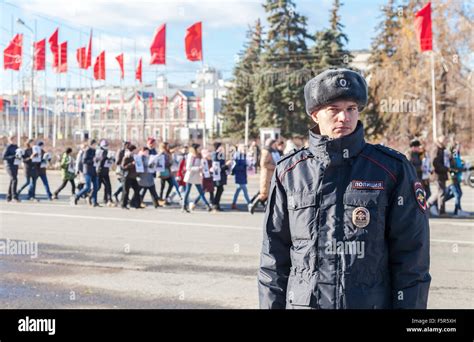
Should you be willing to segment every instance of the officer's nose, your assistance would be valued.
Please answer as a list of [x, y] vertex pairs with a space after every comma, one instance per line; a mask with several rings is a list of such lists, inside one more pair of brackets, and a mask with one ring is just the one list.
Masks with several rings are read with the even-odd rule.
[[349, 121], [349, 117], [350, 113], [348, 111], [342, 110], [338, 113], [337, 118], [338, 122], [347, 122]]

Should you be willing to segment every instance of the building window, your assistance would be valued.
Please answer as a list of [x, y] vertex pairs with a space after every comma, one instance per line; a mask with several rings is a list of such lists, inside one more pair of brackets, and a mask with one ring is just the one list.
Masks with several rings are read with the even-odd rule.
[[180, 117], [180, 109], [179, 105], [175, 105], [173, 109], [173, 118], [175, 119], [179, 119]]
[[94, 115], [93, 119], [95, 120], [99, 120], [100, 116], [100, 111], [99, 109], [95, 109], [94, 111]]
[[132, 128], [131, 133], [132, 141], [137, 141], [138, 139], [138, 130], [136, 128]]
[[113, 120], [114, 118], [114, 113], [113, 109], [109, 109], [107, 112], [107, 120]]
[[196, 108], [192, 107], [190, 107], [189, 112], [189, 120], [196, 120], [197, 118], [197, 112]]

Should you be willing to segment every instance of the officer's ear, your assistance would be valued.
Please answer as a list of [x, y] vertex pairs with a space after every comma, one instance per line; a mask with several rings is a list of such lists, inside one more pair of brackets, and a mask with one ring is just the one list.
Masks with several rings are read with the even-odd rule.
[[319, 121], [317, 117], [319, 110], [320, 109], [316, 109], [311, 113], [311, 117], [313, 121], [317, 124], [319, 124]]

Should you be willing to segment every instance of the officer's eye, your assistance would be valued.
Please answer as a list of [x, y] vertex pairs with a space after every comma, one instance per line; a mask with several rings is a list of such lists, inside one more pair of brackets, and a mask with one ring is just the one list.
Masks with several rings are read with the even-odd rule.
[[348, 110], [349, 111], [353, 112], [354, 111], [358, 108], [355, 107], [349, 107]]

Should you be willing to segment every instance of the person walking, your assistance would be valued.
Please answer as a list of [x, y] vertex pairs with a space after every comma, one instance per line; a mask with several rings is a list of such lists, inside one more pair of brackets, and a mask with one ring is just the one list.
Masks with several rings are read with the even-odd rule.
[[74, 160], [71, 155], [72, 153], [72, 148], [68, 147], [64, 153], [62, 154], [60, 163], [62, 183], [58, 188], [53, 194], [53, 199], [57, 199], [60, 192], [66, 187], [67, 183], [70, 183], [72, 196], [76, 195], [75, 194], [75, 183]]
[[214, 184], [216, 191], [214, 198], [213, 209], [217, 211], [224, 211], [221, 207], [221, 198], [224, 191], [224, 187], [227, 183], [227, 171], [231, 162], [232, 161], [226, 162], [225, 152], [224, 148], [220, 142], [216, 142], [214, 145], [214, 151], [212, 154], [213, 167], [214, 179]]
[[129, 141], [123, 141], [122, 146], [119, 152], [118, 153], [116, 163], [116, 174], [119, 182], [119, 186], [114, 193], [113, 196], [117, 207], [120, 202], [121, 204], [121, 201], [118, 196], [122, 193], [125, 180], [125, 179], [122, 167], [122, 162], [125, 154], [128, 148], [131, 144]]
[[[207, 149], [202, 149], [201, 152], [202, 157], [201, 161], [202, 165], [202, 187], [204, 194], [209, 193], [209, 203], [214, 203], [214, 187], [213, 176], [211, 171], [212, 167], [212, 163], [211, 154]], [[194, 201], [190, 205], [190, 210], [194, 210], [194, 209], [201, 199], [201, 197], [199, 194]]]
[[97, 172], [98, 176], [98, 181], [99, 185], [98, 192], [103, 184], [104, 186], [104, 194], [103, 199], [104, 205], [109, 206], [113, 206], [112, 193], [112, 188], [109, 174], [110, 168], [113, 163], [113, 158], [109, 154], [109, 144], [106, 139], [102, 139], [99, 144], [100, 152], [100, 158], [98, 162]]
[[84, 175], [85, 181], [85, 185], [76, 195], [72, 197], [72, 204], [77, 205], [79, 199], [90, 191], [92, 186], [92, 192], [90, 196], [90, 200], [89, 204], [95, 207], [100, 207], [97, 201], [98, 182], [98, 178], [96, 168], [98, 162], [96, 158], [96, 150], [97, 142], [93, 139], [90, 143], [88, 147], [82, 154], [82, 164], [83, 168], [82, 171]]
[[154, 169], [155, 165], [153, 165], [153, 162], [150, 162], [149, 147], [143, 147], [139, 153], [139, 155], [142, 159], [143, 168], [143, 172], [137, 172], [137, 178], [138, 184], [141, 189], [141, 204], [145, 205], [144, 204], [144, 197], [147, 191], [149, 192], [152, 198], [152, 202], [155, 208], [160, 207], [158, 193], [157, 195], [154, 179], [155, 181], [155, 174], [149, 170]]
[[50, 190], [49, 183], [47, 176], [47, 168], [51, 160], [51, 155], [44, 150], [44, 144], [41, 140], [37, 144], [37, 145], [41, 150], [41, 160], [39, 164], [37, 165], [38, 169], [38, 176], [42, 182], [48, 199], [51, 201], [53, 198], [53, 196]]
[[38, 179], [38, 165], [41, 159], [40, 151], [36, 149], [33, 152], [33, 146], [34, 142], [31, 138], [25, 143], [25, 147], [23, 155], [23, 162], [25, 173], [26, 182], [21, 186], [18, 192], [18, 197], [24, 189], [28, 187], [28, 195], [27, 199], [30, 200], [39, 201], [35, 196], [37, 177]]
[[233, 157], [233, 162], [231, 172], [234, 175], [235, 183], [237, 187], [233, 197], [232, 205], [232, 209], [235, 210], [237, 209], [237, 203], [240, 192], [242, 192], [248, 208], [250, 211], [251, 203], [248, 193], [247, 186], [247, 157], [244, 144], [239, 144], [236, 152]]
[[17, 191], [18, 177], [18, 166], [21, 161], [21, 155], [18, 154], [19, 150], [16, 139], [16, 136], [10, 136], [8, 139], [8, 144], [3, 152], [2, 158], [4, 162], [5, 169], [9, 177], [9, 182], [6, 201], [9, 202], [13, 201], [20, 202]]
[[132, 199], [129, 203], [136, 209], [141, 208], [140, 204], [140, 189], [139, 185], [137, 181], [137, 174], [135, 162], [136, 146], [132, 144], [128, 147], [126, 152], [122, 161], [122, 167], [124, 174], [125, 179], [122, 197], [122, 203], [121, 205], [122, 209], [128, 209], [129, 198], [130, 188], [134, 191]]
[[202, 178], [201, 174], [202, 170], [202, 164], [201, 159], [202, 157], [199, 151], [200, 144], [193, 144], [189, 151], [186, 162], [186, 172], [184, 176], [184, 181], [186, 184], [186, 186], [184, 198], [184, 202], [182, 206], [182, 212], [190, 213], [189, 206], [189, 198], [192, 187], [194, 185], [203, 201], [208, 209], [208, 211], [213, 211], [209, 203], [205, 197], [202, 187]]
[[250, 208], [250, 213], [253, 214], [258, 204], [260, 204], [264, 206], [269, 194], [269, 191], [271, 180], [272, 175], [275, 169], [276, 165], [280, 158], [280, 152], [276, 149], [277, 141], [270, 138], [266, 140], [265, 147], [262, 152], [261, 158], [261, 162], [260, 187], [259, 193], [253, 198]]
[[448, 173], [450, 170], [450, 162], [449, 153], [446, 148], [446, 137], [442, 135], [438, 137], [433, 155], [435, 156], [433, 160], [434, 171], [436, 179], [436, 186], [437, 184], [436, 192], [432, 193], [432, 194], [428, 200], [428, 206], [429, 206], [431, 215], [436, 217], [440, 215], [446, 214], [445, 208], [446, 188], [446, 183], [448, 179]]

